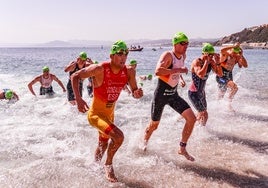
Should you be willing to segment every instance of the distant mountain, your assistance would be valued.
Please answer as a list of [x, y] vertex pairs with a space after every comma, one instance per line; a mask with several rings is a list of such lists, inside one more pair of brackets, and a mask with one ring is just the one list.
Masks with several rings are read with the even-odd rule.
[[248, 46], [260, 46], [267, 47], [268, 37], [268, 24], [263, 24], [263, 25], [246, 28], [239, 32], [226, 36], [219, 40], [214, 43], [214, 45], [220, 46], [221, 45], [230, 43], [234, 43], [239, 42], [239, 43], [244, 45], [245, 47], [248, 43]]
[[[190, 39], [190, 43], [189, 46], [201, 46], [205, 42], [209, 42], [216, 46], [220, 46], [226, 44], [240, 42], [242, 47], [249, 48], [257, 47], [258, 48], [268, 48], [268, 24], [263, 24], [263, 25], [246, 28], [241, 31], [222, 38], [214, 39], [206, 39], [200, 38], [194, 39]], [[114, 41], [87, 40], [74, 40], [64, 41], [56, 40], [45, 43], [39, 44], [0, 44], [0, 46], [9, 47], [90, 47], [107, 46], [111, 46]], [[145, 47], [166, 47], [164, 46], [171, 47], [171, 39], [160, 39], [156, 40], [144, 39], [136, 39], [134, 40], [126, 40], [126, 42], [129, 46], [132, 45], [139, 45]]]
[[72, 44], [74, 46], [85, 47], [100, 46], [109, 46], [114, 42], [110, 41], [106, 41], [94, 40], [69, 40], [68, 42]]
[[54, 41], [52, 41], [45, 43], [41, 44], [37, 44], [36, 46], [41, 47], [71, 47], [74, 45], [68, 42], [57, 40]]
[[[135, 45], [140, 44], [138, 45], [153, 47], [159, 47], [157, 46], [166, 47], [170, 47], [172, 44], [172, 40], [170, 39], [161, 39], [157, 40], [149, 40], [142, 42], [140, 42], [133, 45]], [[189, 46], [203, 46], [201, 45], [205, 42], [211, 42], [211, 43], [216, 41], [217, 40], [219, 39], [208, 39], [198, 38], [196, 39], [189, 39], [190, 43], [189, 42]], [[129, 42], [128, 44], [130, 44]]]
[[[34, 44], [30, 46], [39, 47], [88, 47], [107, 46], [111, 46], [113, 43], [113, 41], [108, 41], [88, 40], [72, 40], [66, 41], [54, 40], [56, 41], [51, 41], [46, 43], [40, 44]], [[134, 40], [126, 40], [126, 42], [129, 46], [132, 45], [139, 45], [145, 47], [167, 47], [171, 46], [171, 39], [160, 39], [156, 40], [144, 39], [136, 39]], [[205, 39], [199, 38], [197, 39], [190, 39], [190, 45], [188, 46], [201, 46], [203, 42], [214, 42], [219, 39]]]

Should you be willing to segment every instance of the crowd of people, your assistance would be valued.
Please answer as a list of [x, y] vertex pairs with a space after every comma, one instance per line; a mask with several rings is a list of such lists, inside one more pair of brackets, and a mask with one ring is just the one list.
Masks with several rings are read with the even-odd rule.
[[[187, 152], [186, 147], [194, 127], [197, 120], [204, 127], [208, 119], [207, 104], [206, 99], [205, 88], [206, 82], [211, 71], [215, 72], [219, 91], [219, 99], [223, 98], [227, 90], [229, 90], [228, 98], [230, 103], [229, 106], [232, 110], [231, 103], [238, 89], [237, 85], [234, 83], [232, 73], [234, 66], [237, 64], [240, 68], [248, 66], [239, 43], [226, 47], [222, 48], [220, 52], [216, 53], [213, 45], [209, 43], [204, 43], [201, 53], [201, 56], [193, 60], [189, 71], [185, 64], [186, 54], [189, 42], [188, 37], [182, 32], [177, 32], [172, 39], [172, 50], [163, 52], [158, 61], [155, 68], [154, 75], [158, 78], [151, 105], [151, 116], [147, 126], [144, 131], [143, 146], [142, 150], [147, 151], [148, 144], [153, 132], [157, 130], [165, 106], [168, 105], [178, 113], [186, 120], [181, 134], [181, 138], [179, 143], [178, 154], [184, 156], [187, 160], [191, 161], [195, 160], [193, 156]], [[113, 166], [113, 159], [116, 153], [124, 141], [124, 132], [114, 123], [114, 113], [117, 101], [122, 90], [126, 90], [130, 94], [136, 99], [140, 99], [143, 95], [142, 84], [137, 83], [137, 78], [142, 81], [147, 80], [152, 80], [153, 76], [152, 74], [136, 76], [137, 60], [133, 59], [127, 65], [128, 49], [127, 45], [124, 41], [120, 40], [114, 43], [110, 50], [110, 61], [102, 62], [93, 61], [88, 57], [86, 52], [81, 52], [76, 60], [70, 62], [63, 70], [69, 73], [69, 79], [67, 85], [67, 98], [71, 105], [76, 105], [79, 111], [83, 113], [88, 113], [87, 117], [90, 125], [97, 129], [98, 132], [97, 145], [94, 158], [96, 162], [100, 163], [106, 151], [106, 159], [104, 163], [104, 167], [107, 179], [111, 182], [118, 182]], [[53, 96], [54, 92], [52, 86], [53, 80], [57, 82], [64, 92], [66, 92], [65, 87], [55, 74], [51, 74], [48, 65], [42, 68], [43, 73], [32, 80], [28, 85], [30, 92], [35, 95], [32, 85], [40, 81], [40, 95], [46, 95]], [[185, 87], [186, 84], [183, 78], [183, 74], [186, 74], [190, 71], [192, 80], [188, 92], [189, 99], [197, 113], [196, 115], [188, 103], [177, 93], [178, 86]], [[19, 100], [18, 96], [12, 89], [2, 89], [0, 92], [0, 99], [13, 100]], [[88, 94], [93, 98], [90, 105], [83, 99], [82, 94], [83, 81], [87, 79], [89, 81], [87, 86]]]

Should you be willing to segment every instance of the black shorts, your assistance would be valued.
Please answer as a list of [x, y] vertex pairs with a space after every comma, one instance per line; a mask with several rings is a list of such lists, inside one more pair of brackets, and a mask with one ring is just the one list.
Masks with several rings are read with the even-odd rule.
[[[67, 84], [67, 95], [68, 101], [73, 101], [75, 100], [75, 96], [74, 95], [72, 86], [70, 78]], [[82, 97], [83, 82], [81, 80], [79, 83], [79, 88], [80, 96]]]
[[200, 112], [207, 110], [207, 105], [205, 92], [204, 91], [200, 92], [196, 92], [188, 91], [188, 95], [191, 102], [197, 111]]
[[41, 85], [40, 90], [40, 95], [44, 95], [48, 94], [50, 96], [54, 94], [55, 92], [54, 93], [53, 89], [51, 85], [49, 88], [42, 87]]
[[223, 68], [222, 67], [223, 72], [223, 76], [222, 77], [216, 76], [216, 80], [218, 84], [218, 88], [223, 92], [226, 92], [227, 88], [227, 84], [230, 80], [234, 80], [233, 79], [232, 71], [228, 71], [227, 69]]
[[177, 87], [175, 87], [173, 88], [161, 80], [159, 78], [158, 85], [155, 91], [154, 96], [152, 103], [151, 110], [151, 119], [154, 121], [160, 121], [163, 111], [165, 105], [168, 105], [181, 115], [186, 109], [190, 108], [190, 107], [186, 101], [179, 96], [177, 91]]

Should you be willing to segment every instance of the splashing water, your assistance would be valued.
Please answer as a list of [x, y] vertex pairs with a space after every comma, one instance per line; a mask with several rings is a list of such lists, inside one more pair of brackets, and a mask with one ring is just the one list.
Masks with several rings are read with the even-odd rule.
[[[263, 64], [268, 62], [268, 52], [260, 50], [244, 50], [250, 68], [242, 70], [234, 69], [235, 82], [239, 85], [239, 90], [233, 102], [236, 113], [229, 112], [227, 108], [227, 100], [216, 101], [217, 87], [214, 73], [209, 76], [206, 88], [209, 118], [206, 127], [196, 125], [188, 143], [187, 149], [195, 158], [196, 162], [190, 162], [178, 154], [178, 149], [184, 122], [180, 115], [173, 111], [170, 107], [166, 106], [158, 129], [153, 134], [148, 144], [147, 152], [143, 152], [140, 148], [145, 128], [149, 122], [150, 116], [151, 101], [157, 80], [147, 81], [143, 82], [144, 97], [140, 100], [134, 99], [123, 91], [116, 106], [115, 123], [124, 133], [125, 139], [123, 144], [116, 154], [114, 160], [114, 170], [119, 179], [118, 183], [112, 184], [106, 180], [102, 166], [104, 161], [100, 164], [93, 163], [94, 154], [97, 143], [97, 130], [90, 126], [87, 121], [87, 115], [79, 113], [75, 107], [68, 104], [66, 95], [57, 84], [52, 85], [57, 94], [53, 99], [39, 96], [35, 97], [30, 94], [27, 87], [28, 82], [40, 72], [39, 68], [46, 64], [51, 67], [51, 72], [56, 74], [66, 85], [68, 77], [63, 71], [63, 67], [80, 51], [89, 51], [92, 58], [101, 61], [108, 53], [108, 49], [69, 49], [0, 49], [0, 79], [1, 87], [8, 87], [15, 90], [20, 95], [20, 101], [10, 104], [5, 101], [0, 101], [0, 187], [268, 187], [268, 177], [267, 173], [268, 161], [268, 111], [267, 68]], [[128, 59], [138, 59], [138, 74], [151, 74], [162, 51], [153, 52], [148, 48], [139, 53], [130, 53]], [[200, 55], [200, 49], [190, 47], [188, 54], [187, 65], [188, 67], [192, 60]], [[179, 93], [188, 103], [187, 88], [190, 82], [190, 75], [183, 75], [187, 84], [186, 88], [179, 88]], [[91, 100], [84, 89], [84, 99], [90, 104]], [[37, 92], [39, 88], [37, 83], [33, 88]]]

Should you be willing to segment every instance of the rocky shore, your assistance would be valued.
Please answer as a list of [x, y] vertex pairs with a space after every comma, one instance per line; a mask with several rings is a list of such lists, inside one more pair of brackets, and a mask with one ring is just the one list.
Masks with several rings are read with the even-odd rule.
[[245, 43], [241, 43], [241, 47], [245, 49], [268, 49], [268, 43], [267, 42], [259, 43], [249, 43], [243, 42]]

